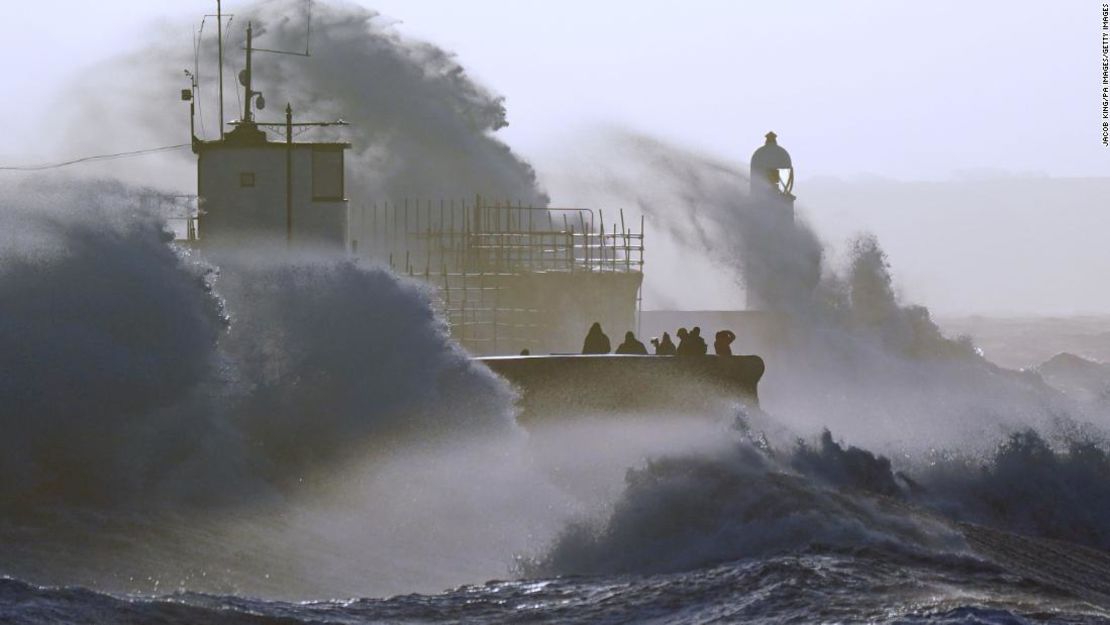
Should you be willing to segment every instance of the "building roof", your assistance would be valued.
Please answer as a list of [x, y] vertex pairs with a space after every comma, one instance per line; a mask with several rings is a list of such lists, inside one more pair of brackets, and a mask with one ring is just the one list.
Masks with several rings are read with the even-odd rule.
[[[284, 148], [288, 145], [284, 140], [276, 141], [270, 141], [265, 132], [252, 122], [237, 124], [235, 128], [226, 134], [224, 139], [204, 141], [194, 139], [193, 146], [193, 151], [198, 153], [202, 150], [236, 148]], [[293, 141], [292, 147], [327, 147], [343, 149], [348, 149], [353, 145], [348, 142], [301, 142]]]
[[[195, 141], [192, 150], [197, 153], [216, 149], [228, 149], [261, 148], [284, 149], [288, 145], [283, 141], [268, 141], [253, 143], [233, 142], [219, 139], [207, 141]], [[348, 142], [299, 142], [295, 141], [291, 144], [293, 148], [316, 147], [323, 147], [343, 149], [350, 149], [353, 145]]]

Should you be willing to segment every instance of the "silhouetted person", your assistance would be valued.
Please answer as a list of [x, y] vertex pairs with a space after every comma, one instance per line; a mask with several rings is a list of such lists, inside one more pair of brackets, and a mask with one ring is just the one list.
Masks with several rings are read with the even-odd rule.
[[690, 345], [690, 355], [703, 355], [707, 354], [708, 348], [707, 344], [700, 335], [701, 331], [700, 327], [695, 327], [688, 332], [687, 341]]
[[661, 341], [653, 339], [653, 344], [655, 347], [655, 355], [666, 355], [671, 356], [676, 355], [677, 349], [668, 332], [664, 332], [663, 336]]
[[723, 330], [716, 333], [714, 347], [716, 354], [722, 356], [731, 356], [732, 354], [731, 345], [737, 336], [732, 331], [728, 330]]
[[609, 338], [603, 332], [599, 322], [594, 322], [590, 328], [584, 342], [582, 354], [608, 354], [611, 350], [611, 346]]
[[690, 353], [691, 344], [688, 340], [689, 334], [688, 330], [682, 326], [676, 332], [679, 342], [676, 348], [676, 355], [689, 355]]
[[637, 340], [633, 332], [627, 331], [623, 343], [618, 346], [615, 353], [618, 354], [643, 355], [648, 355], [648, 351], [642, 342]]

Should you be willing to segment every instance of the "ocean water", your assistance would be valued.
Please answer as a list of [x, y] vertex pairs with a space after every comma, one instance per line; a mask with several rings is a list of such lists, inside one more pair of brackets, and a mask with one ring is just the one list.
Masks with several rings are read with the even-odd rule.
[[[603, 517], [569, 522], [557, 534], [541, 539], [544, 549], [503, 564], [506, 575], [436, 591], [390, 592], [352, 590], [413, 575], [412, 553], [425, 552], [432, 568], [458, 568], [458, 554], [431, 535], [417, 534], [418, 545], [390, 533], [373, 537], [402, 543], [390, 556], [366, 554], [358, 533], [341, 533], [338, 544], [306, 542], [296, 549], [208, 523], [135, 511], [102, 511], [86, 517], [66, 508], [59, 517], [9, 518], [0, 530], [9, 576], [0, 581], [0, 621], [18, 623], [710, 623], [1110, 623], [1110, 560], [1106, 504], [1110, 459], [1090, 450], [1053, 451], [1034, 433], [1014, 437], [986, 466], [969, 473], [952, 466], [910, 477], [892, 470], [886, 459], [827, 437], [789, 449], [773, 449], [742, 421], [717, 432], [728, 441], [710, 446], [694, 439], [686, 450], [650, 459], [629, 471]], [[436, 509], [461, 525], [457, 503], [446, 502]], [[496, 542], [480, 540], [476, 546], [504, 556]], [[525, 503], [510, 501], [489, 515], [504, 514]], [[251, 532], [275, 531], [252, 519]], [[367, 510], [366, 523], [379, 520]]]
[[861, 622], [892, 623], [1106, 623], [1107, 612], [1060, 589], [1039, 584], [977, 560], [894, 559], [880, 553], [801, 553], [793, 555], [719, 565], [677, 574], [643, 576], [572, 577], [548, 580], [496, 581], [453, 589], [436, 595], [402, 595], [385, 599], [353, 599], [291, 603], [183, 592], [156, 598], [106, 595], [80, 588], [43, 589], [10, 579], [0, 583], [4, 606], [0, 616], [8, 622], [43, 623], [69, 622], [160, 623], [504, 623], [511, 622], [564, 623]]
[[[184, 590], [160, 595], [103, 593], [80, 587], [39, 587], [10, 577], [0, 581], [0, 621], [18, 623], [421, 623], [704, 623], [727, 622], [776, 623], [854, 622], [893, 623], [1110, 623], [1110, 559], [1103, 553], [1084, 553], [1065, 543], [1041, 543], [987, 531], [985, 537], [972, 530], [980, 550], [966, 554], [915, 554], [879, 546], [849, 549], [812, 545], [775, 555], [703, 565], [677, 573], [584, 575], [488, 582], [427, 594], [404, 594], [386, 598], [349, 598], [293, 602], [257, 599], [247, 595], [206, 594]], [[1008, 561], [1018, 551], [1020, 562]]]

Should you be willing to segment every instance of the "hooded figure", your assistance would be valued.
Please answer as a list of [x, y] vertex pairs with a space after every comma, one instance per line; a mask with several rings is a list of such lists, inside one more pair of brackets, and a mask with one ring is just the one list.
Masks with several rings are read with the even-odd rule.
[[723, 330], [716, 333], [714, 347], [716, 354], [722, 356], [732, 356], [731, 345], [737, 336], [731, 330]]
[[623, 343], [617, 347], [615, 354], [644, 355], [648, 355], [648, 352], [643, 343], [637, 340], [633, 332], [627, 331]]
[[668, 332], [664, 332], [663, 336], [661, 341], [653, 341], [655, 348], [655, 355], [664, 355], [671, 356], [676, 355], [677, 349]]
[[599, 322], [594, 322], [590, 328], [584, 342], [582, 354], [608, 354], [611, 350], [611, 346], [609, 338], [603, 332]]

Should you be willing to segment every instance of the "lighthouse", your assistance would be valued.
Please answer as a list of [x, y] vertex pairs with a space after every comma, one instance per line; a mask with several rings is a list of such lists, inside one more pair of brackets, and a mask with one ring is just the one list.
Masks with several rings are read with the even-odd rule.
[[790, 154], [778, 144], [776, 132], [768, 132], [765, 136], [765, 143], [752, 153], [750, 168], [750, 193], [747, 206], [748, 218], [744, 235], [746, 243], [742, 252], [745, 287], [748, 310], [776, 314], [782, 314], [782, 303], [792, 284], [796, 284], [801, 277], [797, 270], [810, 264], [809, 260], [798, 259], [791, 255], [791, 244], [795, 231], [794, 167]]

